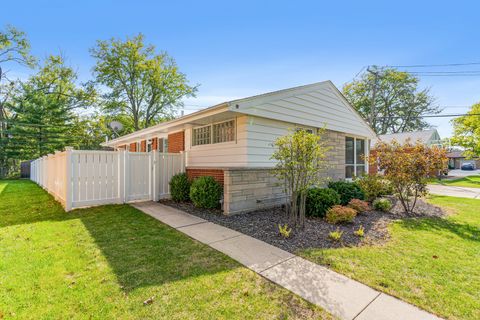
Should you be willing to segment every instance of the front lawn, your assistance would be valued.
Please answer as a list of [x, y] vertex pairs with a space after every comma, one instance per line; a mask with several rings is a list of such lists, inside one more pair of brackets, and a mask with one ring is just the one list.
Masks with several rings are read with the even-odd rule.
[[480, 188], [480, 175], [471, 175], [473, 176], [469, 176], [457, 179], [449, 180], [451, 179], [445, 179], [439, 180], [435, 178], [430, 180], [429, 183], [433, 184], [437, 184], [441, 185], [450, 186], [467, 187]]
[[377, 289], [419, 306], [424, 309], [449, 319], [480, 319], [480, 200], [438, 196], [434, 196], [429, 201], [454, 213], [447, 218], [429, 218], [400, 220], [391, 224], [389, 228], [392, 238], [386, 245], [330, 249], [311, 249], [300, 252], [304, 257], [337, 271]]
[[330, 318], [324, 311], [307, 303], [289, 292], [271, 283], [222, 254], [186, 236], [127, 205], [114, 205], [78, 210], [67, 213], [43, 190], [29, 181], [0, 181], [0, 318], [38, 319], [217, 319]]

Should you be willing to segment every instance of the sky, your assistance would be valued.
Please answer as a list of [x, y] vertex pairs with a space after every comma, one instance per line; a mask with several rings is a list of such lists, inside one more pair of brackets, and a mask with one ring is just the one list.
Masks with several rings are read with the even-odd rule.
[[[358, 72], [370, 65], [424, 65], [480, 62], [480, 35], [478, 21], [480, 2], [476, 1], [332, 1], [145, 1], [9, 1], [3, 0], [1, 5], [0, 28], [9, 23], [26, 32], [31, 43], [33, 54], [41, 58], [51, 54], [63, 53], [78, 72], [80, 81], [91, 80], [91, 71], [94, 61], [88, 53], [98, 39], [123, 38], [143, 32], [147, 42], [155, 45], [158, 51], [166, 51], [174, 58], [191, 83], [200, 85], [196, 98], [185, 101], [187, 113], [228, 100], [330, 79], [339, 88], [354, 78]], [[448, 106], [442, 114], [464, 113], [472, 103], [480, 102], [480, 75], [439, 77], [421, 76], [420, 88], [429, 88], [439, 106]], [[427, 120], [439, 130], [441, 137], [447, 137], [453, 132], [448, 118]], [[469, 71], [480, 70], [480, 64], [458, 67], [423, 67], [421, 71]], [[21, 77], [28, 75], [29, 70], [11, 66], [11, 74]]]

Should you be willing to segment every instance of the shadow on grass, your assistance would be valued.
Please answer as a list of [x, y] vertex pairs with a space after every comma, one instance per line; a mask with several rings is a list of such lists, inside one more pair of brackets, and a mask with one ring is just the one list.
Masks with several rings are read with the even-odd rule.
[[112, 205], [76, 210], [66, 213], [60, 204], [54, 200], [52, 196], [30, 181], [21, 180], [13, 181], [1, 180], [0, 185], [0, 229], [10, 226], [43, 222], [59, 222], [77, 219], [81, 221], [108, 262], [116, 276], [117, 280], [124, 291], [129, 291], [139, 287], [152, 286], [207, 274], [212, 274], [229, 270], [239, 267], [236, 262], [214, 250], [193, 240], [134, 208], [128, 205]]
[[413, 231], [433, 231], [450, 233], [467, 240], [480, 242], [480, 228], [466, 223], [460, 223], [453, 221], [449, 219], [439, 218], [422, 218], [420, 219], [409, 219], [401, 220], [397, 222], [400, 226], [406, 229]]

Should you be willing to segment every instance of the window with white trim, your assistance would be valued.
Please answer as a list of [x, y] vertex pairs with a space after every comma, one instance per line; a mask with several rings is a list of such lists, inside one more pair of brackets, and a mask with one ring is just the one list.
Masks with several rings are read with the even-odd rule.
[[210, 126], [198, 127], [200, 128], [195, 128], [192, 130], [193, 134], [192, 146], [210, 144], [211, 142], [211, 126], [209, 125]]
[[234, 119], [229, 121], [218, 123], [213, 125], [213, 143], [219, 143], [233, 141], [235, 140], [235, 123]]
[[345, 137], [345, 178], [350, 179], [356, 176], [360, 176], [366, 172], [365, 153], [366, 155], [366, 140], [352, 137]]
[[230, 120], [217, 123], [192, 129], [192, 146], [221, 143], [235, 140], [235, 120]]

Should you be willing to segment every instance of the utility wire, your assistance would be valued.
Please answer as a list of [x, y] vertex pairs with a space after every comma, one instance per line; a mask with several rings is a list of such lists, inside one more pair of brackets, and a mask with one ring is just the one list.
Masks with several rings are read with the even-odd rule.
[[455, 114], [435, 115], [422, 115], [409, 117], [407, 116], [400, 116], [380, 117], [376, 117], [376, 119], [387, 119], [385, 118], [392, 119], [402, 119], [407, 118], [405, 119], [425, 118], [437, 118], [454, 117], [473, 116], [480, 116], [480, 113], [477, 113], [473, 114]]
[[389, 65], [383, 67], [396, 68], [416, 68], [435, 67], [448, 67], [474, 65], [480, 65], [480, 62], [472, 62], [468, 63], [460, 63], [440, 64], [429, 64], [409, 65], [402, 65], [404, 66], [398, 65]]

